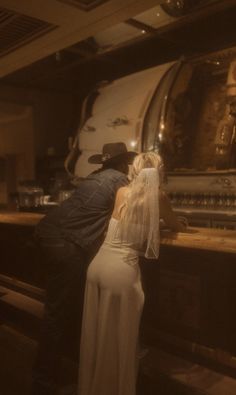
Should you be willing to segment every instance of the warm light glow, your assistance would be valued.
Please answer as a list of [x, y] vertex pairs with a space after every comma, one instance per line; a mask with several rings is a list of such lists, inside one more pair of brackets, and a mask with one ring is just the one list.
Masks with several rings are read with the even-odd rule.
[[142, 30], [142, 34], [145, 34], [147, 32], [144, 30]]
[[137, 141], [133, 140], [130, 142], [130, 146], [133, 148], [137, 146]]
[[160, 13], [158, 11], [156, 15], [158, 18], [160, 15]]
[[162, 122], [161, 121], [160, 128], [162, 131], [163, 131], [165, 127], [164, 123]]

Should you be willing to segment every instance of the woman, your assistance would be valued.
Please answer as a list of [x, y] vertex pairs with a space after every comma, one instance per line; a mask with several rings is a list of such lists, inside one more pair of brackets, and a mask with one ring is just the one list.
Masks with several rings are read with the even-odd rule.
[[144, 300], [138, 263], [140, 254], [150, 258], [158, 258], [159, 250], [159, 220], [161, 216], [168, 227], [176, 231], [181, 229], [181, 225], [177, 221], [166, 196], [159, 188], [162, 171], [162, 162], [159, 155], [152, 152], [137, 154], [133, 164], [131, 185], [118, 189], [114, 209], [105, 241], [89, 267], [87, 275], [82, 328], [79, 375], [79, 395], [135, 395], [137, 365], [136, 361], [139, 326]]

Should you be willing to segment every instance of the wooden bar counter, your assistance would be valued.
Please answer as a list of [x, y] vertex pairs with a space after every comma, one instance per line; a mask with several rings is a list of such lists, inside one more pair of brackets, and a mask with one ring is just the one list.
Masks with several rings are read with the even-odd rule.
[[[142, 334], [144, 341], [174, 350], [178, 353], [205, 361], [209, 364], [215, 364], [217, 368], [227, 369], [231, 373], [236, 376], [236, 231], [199, 228], [190, 228], [184, 233], [175, 234], [165, 230], [161, 232], [161, 244], [159, 260], [148, 260], [142, 259], [141, 265], [145, 295], [145, 305], [143, 317]], [[1, 255], [0, 274], [16, 279], [40, 288], [44, 288], [43, 262], [39, 260], [39, 254], [33, 238], [35, 226], [43, 216], [43, 214], [1, 211], [0, 216], [0, 241]]]
[[[186, 248], [191, 248], [200, 250], [225, 252], [230, 253], [236, 253], [236, 231], [212, 229], [206, 228], [190, 228], [184, 233], [175, 234], [164, 230], [161, 233], [161, 245]], [[44, 216], [44, 214], [35, 213], [13, 212], [0, 212], [0, 225], [2, 229], [4, 224], [9, 226], [11, 225], [27, 227], [34, 227]]]

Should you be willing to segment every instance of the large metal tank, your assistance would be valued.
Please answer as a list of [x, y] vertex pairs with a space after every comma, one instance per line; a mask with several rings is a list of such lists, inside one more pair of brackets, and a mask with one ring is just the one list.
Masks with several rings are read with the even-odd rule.
[[230, 228], [236, 228], [236, 156], [232, 155], [234, 148], [233, 141], [229, 140], [230, 148], [226, 151], [231, 154], [224, 157], [223, 166], [219, 167], [219, 125], [224, 122], [230, 98], [231, 102], [235, 97], [232, 93], [232, 73], [236, 52], [236, 48], [215, 54], [209, 54], [202, 57], [189, 60], [182, 59], [178, 61], [156, 66], [102, 85], [95, 90], [85, 103], [85, 116], [77, 137], [80, 153], [75, 166], [75, 174], [78, 178], [86, 176], [98, 166], [88, 163], [88, 157], [93, 154], [101, 152], [103, 144], [110, 142], [124, 141], [129, 149], [137, 152], [154, 150], [162, 155], [168, 175], [166, 189], [172, 199], [172, 203], [177, 212], [186, 216], [192, 225], [208, 226]]

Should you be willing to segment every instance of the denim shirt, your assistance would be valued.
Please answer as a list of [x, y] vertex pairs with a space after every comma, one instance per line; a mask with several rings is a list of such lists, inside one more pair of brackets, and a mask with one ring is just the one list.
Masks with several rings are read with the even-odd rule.
[[83, 180], [71, 197], [61, 203], [61, 205], [54, 209], [44, 217], [36, 227], [36, 237], [45, 239], [52, 238], [62, 238], [72, 242], [87, 250], [91, 247], [96, 248], [96, 244], [100, 245], [102, 241], [109, 222], [110, 217], [112, 213], [114, 205], [116, 192], [120, 187], [128, 184], [128, 178], [122, 173], [113, 169], [102, 169], [93, 173]]

